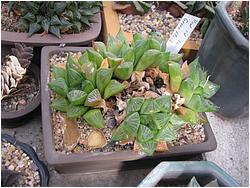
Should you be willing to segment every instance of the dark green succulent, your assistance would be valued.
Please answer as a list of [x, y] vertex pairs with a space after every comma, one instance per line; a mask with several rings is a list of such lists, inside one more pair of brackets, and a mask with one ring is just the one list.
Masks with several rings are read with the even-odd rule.
[[62, 33], [78, 33], [87, 28], [91, 26], [91, 19], [94, 15], [100, 11], [101, 3], [93, 1], [92, 2], [84, 1], [68, 1], [70, 2], [62, 1], [34, 1], [16, 2], [10, 1], [8, 4], [8, 10], [14, 10], [20, 14], [20, 17], [17, 23], [17, 28], [24, 32], [28, 32], [28, 36], [32, 36], [34, 33], [41, 32], [50, 33], [60, 38]]

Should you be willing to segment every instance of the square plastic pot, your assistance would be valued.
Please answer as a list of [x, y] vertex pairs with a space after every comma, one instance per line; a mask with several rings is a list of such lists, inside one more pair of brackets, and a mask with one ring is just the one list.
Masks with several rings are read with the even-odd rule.
[[239, 187], [240, 185], [231, 177], [224, 171], [214, 163], [209, 161], [186, 161], [182, 162], [162, 162], [153, 169], [143, 180], [137, 187], [153, 187], [157, 185], [160, 186], [177, 185], [188, 185], [188, 184], [194, 175], [200, 185], [203, 186], [216, 179], [217, 179], [218, 183], [220, 187]]
[[[49, 164], [55, 167], [58, 171], [62, 173], [85, 172], [93, 172], [109, 170], [116, 170], [122, 167], [126, 163], [131, 161], [140, 160], [154, 160], [158, 159], [163, 160], [169, 157], [187, 155], [198, 154], [211, 151], [216, 149], [217, 145], [215, 137], [209, 124], [204, 125], [206, 139], [203, 143], [199, 144], [192, 144], [173, 147], [170, 147], [167, 152], [159, 153], [155, 153], [155, 155], [151, 157], [147, 157], [136, 152], [131, 151], [111, 152], [103, 153], [105, 152], [89, 152], [77, 154], [73, 154], [67, 155], [56, 152], [54, 145], [53, 130], [53, 126], [51, 122], [51, 111], [49, 106], [50, 102], [49, 90], [48, 85], [49, 79], [48, 77], [50, 68], [49, 63], [49, 58], [54, 54], [60, 52], [82, 52], [88, 48], [82, 47], [69, 47], [61, 48], [53, 46], [42, 47], [41, 62], [41, 81], [42, 115], [43, 139], [45, 152], [45, 156]], [[144, 165], [141, 162], [140, 165]], [[138, 168], [135, 165], [134, 168]]]
[[93, 23], [90, 28], [89, 28], [83, 32], [72, 34], [63, 34], [62, 33], [61, 38], [57, 38], [57, 37], [51, 34], [49, 34], [42, 36], [39, 34], [35, 34], [30, 37], [27, 37], [27, 33], [9, 32], [5, 31], [1, 31], [1, 40], [2, 44], [5, 44], [12, 45], [15, 43], [24, 43], [29, 45], [38, 47], [40, 46], [57, 45], [62, 44], [80, 46], [87, 45], [91, 43], [91, 41], [96, 39], [99, 35], [101, 31], [102, 24], [101, 15], [102, 14], [98, 13], [93, 17]]

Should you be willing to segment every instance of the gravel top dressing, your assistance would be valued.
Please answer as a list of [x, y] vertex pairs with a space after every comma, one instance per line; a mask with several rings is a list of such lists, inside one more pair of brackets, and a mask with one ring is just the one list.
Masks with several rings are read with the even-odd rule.
[[[138, 15], [129, 15], [118, 13], [121, 26], [124, 32], [125, 31], [130, 32], [134, 34], [136, 33], [140, 33], [146, 36], [152, 32], [156, 32], [160, 37], [164, 37], [168, 39], [181, 19], [182, 18], [176, 18], [172, 16], [169, 12], [165, 11], [161, 11], [156, 8], [153, 4], [150, 11], [142, 16]], [[193, 40], [194, 41], [202, 41], [201, 34], [198, 30], [194, 30], [191, 35], [189, 39]]]
[[[134, 141], [120, 142], [112, 141], [111, 138], [113, 128], [117, 125], [120, 124], [125, 117], [125, 110], [128, 98], [132, 96], [142, 96], [142, 93], [146, 93], [142, 89], [132, 83], [129, 87], [122, 92], [113, 97], [109, 98], [106, 102], [108, 108], [107, 112], [103, 114], [105, 124], [104, 128], [98, 130], [90, 127], [82, 117], [75, 120], [68, 119], [64, 113], [51, 109], [53, 131], [55, 147], [56, 151], [64, 154], [88, 152], [106, 152], [128, 150], [134, 150]], [[177, 132], [177, 139], [167, 144], [169, 146], [176, 146], [193, 143], [197, 144], [205, 141], [204, 129], [202, 125], [197, 125], [193, 126], [185, 125]], [[143, 83], [148, 86], [151, 84], [150, 88], [148, 88], [148, 97], [156, 96], [160, 96], [164, 85], [162, 79], [158, 79], [153, 85], [148, 77], [154, 73], [146, 70], [146, 71]], [[67, 53], [61, 51], [60, 53], [52, 55], [49, 60], [50, 67], [54, 65], [61, 67], [65, 66], [67, 59]], [[104, 147], [95, 148], [90, 147], [90, 142], [97, 141], [104, 144]], [[52, 100], [56, 95], [53, 91], [49, 90], [50, 94]], [[74, 58], [81, 55], [80, 51], [79, 53], [71, 53]], [[50, 71], [50, 76], [49, 80], [51, 80], [52, 74], [52, 68]]]
[[12, 171], [19, 174], [16, 176], [19, 176], [17, 180], [13, 186], [18, 187], [39, 187], [40, 185], [40, 178], [38, 170], [38, 168], [28, 155], [18, 148], [11, 144], [5, 141], [1, 141], [1, 152], [2, 158], [1, 156], [2, 163], [2, 179], [4, 175], [3, 170], [7, 170]]

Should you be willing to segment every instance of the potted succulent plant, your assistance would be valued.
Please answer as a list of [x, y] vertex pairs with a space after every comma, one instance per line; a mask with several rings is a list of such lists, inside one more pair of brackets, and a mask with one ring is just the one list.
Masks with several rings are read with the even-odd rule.
[[209, 161], [185, 161], [181, 162], [162, 162], [155, 167], [142, 181], [137, 187], [148, 187], [161, 186], [166, 187], [170, 186], [189, 187], [201, 187], [199, 186], [206, 187], [239, 187], [240, 185], [231, 177], [224, 171], [214, 163]]
[[1, 39], [3, 44], [12, 44], [15, 42], [22, 42], [34, 46], [38, 46], [62, 44], [66, 44], [85, 45], [96, 39], [100, 33], [101, 29], [101, 24], [100, 7], [103, 5], [99, 2], [90, 2], [86, 1], [78, 2], [65, 2], [61, 1], [55, 2], [50, 2], [46, 1], [42, 2], [34, 2], [30, 1], [22, 2], [15, 2], [13, 1], [8, 3], [4, 2], [2, 4], [2, 32], [1, 30], [2, 37]]
[[13, 186], [22, 187], [47, 187], [49, 180], [49, 173], [44, 163], [40, 161], [36, 153], [32, 147], [24, 143], [20, 142], [11, 136], [7, 134], [1, 134], [1, 159], [2, 163], [1, 176], [1, 187], [9, 187]]
[[31, 62], [33, 55], [33, 48], [17, 43], [15, 43], [15, 47], [11, 49], [13, 55], [8, 55], [4, 57], [2, 61], [1, 80], [1, 114], [2, 126], [14, 127], [23, 124], [27, 120], [31, 119], [30, 113], [36, 109], [40, 104], [40, 85], [39, 68]]
[[[170, 33], [174, 30], [173, 23], [174, 22], [176, 23], [177, 19], [170, 15], [166, 15], [170, 18], [165, 20], [166, 12], [162, 13], [156, 13], [164, 15], [164, 18], [161, 19], [166, 21], [157, 29], [156, 23], [159, 16], [155, 15], [150, 16], [153, 13], [148, 13], [149, 15], [143, 16], [139, 18], [137, 22], [133, 19], [128, 22], [129, 18], [126, 18], [127, 22], [122, 25], [122, 20], [121, 15], [118, 14], [118, 11], [122, 11], [121, 9], [125, 8], [125, 11], [134, 7], [140, 10], [140, 7], [142, 7], [141, 14], [145, 14], [148, 10], [154, 3], [148, 3], [145, 6], [144, 3], [137, 5], [138, 3], [133, 2], [127, 5], [126, 2], [118, 2], [126, 5], [114, 6], [114, 2], [103, 1], [103, 31], [104, 41], [107, 41], [109, 35], [116, 36], [120, 29], [123, 29], [126, 37], [130, 43], [133, 39], [133, 35], [132, 28], [138, 28], [141, 30], [136, 33], [149, 33], [148, 30], [154, 32], [162, 33], [164, 40], [168, 38]], [[184, 45], [181, 50], [184, 54], [184, 59], [191, 61], [195, 58], [199, 48], [200, 44], [200, 40], [194, 41], [189, 39]], [[147, 21], [149, 22], [147, 25], [145, 20], [143, 20], [144, 26], [141, 21], [146, 17], [151, 18]], [[165, 31], [168, 26], [170, 31]], [[151, 19], [155, 19], [153, 24]], [[129, 29], [125, 29], [124, 25]], [[124, 14], [125, 18], [128, 16]], [[159, 8], [153, 8], [157, 10]], [[165, 28], [163, 32], [163, 27]], [[151, 25], [154, 24], [154, 26]], [[164, 35], [169, 35], [167, 36]], [[194, 37], [197, 38], [199, 37]]]
[[206, 69], [211, 76], [211, 80], [221, 85], [220, 91], [211, 99], [213, 102], [221, 107], [218, 113], [226, 117], [235, 117], [242, 114], [247, 111], [249, 100], [249, 90], [248, 92], [249, 84], [248, 80], [249, 74], [249, 42], [247, 36], [249, 31], [248, 27], [249, 23], [249, 7], [247, 6], [241, 11], [239, 6], [237, 9], [237, 2], [221, 2], [217, 7], [215, 16], [210, 25], [204, 39], [198, 54], [200, 58], [201, 65]]
[[[134, 35], [134, 40], [131, 46], [121, 31], [115, 38], [110, 36], [106, 47], [102, 42], [93, 42], [93, 48], [66, 48], [44, 47], [42, 51], [42, 66], [41, 70], [42, 84], [42, 108], [45, 154], [49, 163], [57, 167], [60, 171], [64, 171], [66, 166], [70, 163], [72, 170], [94, 170], [94, 162], [101, 169], [113, 168], [112, 164], [119, 164], [124, 161], [139, 159], [147, 156], [160, 157], [199, 153], [216, 149], [216, 143], [210, 127], [206, 123], [206, 119], [202, 113], [216, 111], [217, 107], [208, 100], [220, 87], [209, 81], [207, 75], [200, 67], [197, 59], [189, 65], [185, 61], [182, 65], [178, 64], [182, 56], [171, 54], [165, 50], [165, 42], [155, 37], [144, 38], [138, 34]], [[187, 125], [196, 127], [199, 124], [205, 124], [205, 136], [199, 135], [198, 142], [189, 140], [186, 145], [178, 146], [171, 142], [177, 139], [177, 131]], [[104, 160], [114, 160], [107, 164], [100, 162]], [[86, 167], [80, 168], [79, 162]]]

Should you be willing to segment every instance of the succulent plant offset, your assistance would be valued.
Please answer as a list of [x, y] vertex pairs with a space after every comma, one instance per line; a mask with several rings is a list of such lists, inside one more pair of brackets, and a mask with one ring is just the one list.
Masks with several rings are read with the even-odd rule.
[[[119, 141], [135, 140], [138, 144], [141, 151], [149, 155], [153, 154], [158, 143], [164, 141], [170, 141], [176, 139], [176, 131], [183, 125], [188, 123], [193, 124], [204, 123], [204, 119], [201, 112], [209, 112], [216, 111], [217, 107], [211, 102], [208, 99], [218, 91], [219, 86], [209, 81], [209, 77], [202, 69], [199, 64], [197, 59], [188, 65], [186, 61], [181, 65], [179, 64], [183, 54], [171, 54], [166, 51], [166, 43], [162, 40], [153, 36], [145, 38], [138, 34], [134, 35], [132, 45], [129, 44], [121, 31], [114, 37], [109, 37], [106, 45], [101, 42], [93, 42], [93, 50], [88, 50], [81, 55], [78, 59], [73, 59], [69, 54], [66, 69], [58, 68], [53, 68], [55, 80], [49, 83], [49, 87], [60, 96], [52, 101], [51, 106], [57, 110], [67, 112], [68, 117], [75, 118], [82, 116], [90, 125], [96, 128], [103, 128], [104, 125], [101, 108], [106, 112], [106, 100], [113, 96], [117, 95], [135, 83], [139, 88], [138, 92], [134, 90], [126, 105], [124, 120], [119, 121], [113, 132], [112, 139]], [[158, 94], [150, 89], [150, 85], [156, 87]], [[125, 101], [120, 101], [121, 105]]]
[[[187, 187], [201, 187], [199, 183], [195, 177], [194, 175], [188, 184]], [[203, 186], [206, 187], [220, 187], [217, 179], [215, 179], [211, 181], [205, 185]]]
[[62, 33], [78, 33], [91, 25], [91, 19], [95, 14], [99, 12], [102, 5], [100, 2], [78, 1], [75, 2], [71, 1], [68, 2], [64, 1], [46, 1], [42, 2], [34, 1], [27, 1], [23, 2], [8, 2], [8, 11], [13, 10], [20, 18], [17, 23], [18, 29], [23, 32], [28, 32], [28, 36], [32, 36], [33, 34], [41, 31], [45, 34], [50, 33], [60, 38]]
[[2, 66], [1, 75], [1, 99], [2, 99], [10, 94], [16, 88], [17, 88], [19, 82], [23, 77], [26, 73], [26, 71], [29, 66], [31, 62], [31, 58], [33, 57], [33, 48], [24, 46], [20, 44], [16, 43], [15, 44], [15, 48], [11, 48], [13, 55], [7, 56], [4, 61]]

